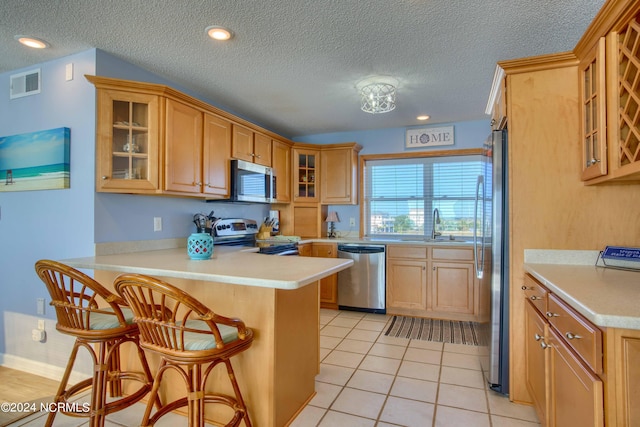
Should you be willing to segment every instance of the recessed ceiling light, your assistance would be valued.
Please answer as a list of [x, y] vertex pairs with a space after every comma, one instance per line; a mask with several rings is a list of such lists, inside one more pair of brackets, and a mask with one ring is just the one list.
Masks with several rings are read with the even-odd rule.
[[35, 37], [22, 35], [17, 35], [13, 37], [17, 40], [17, 41], [26, 46], [33, 48], [40, 49], [47, 48], [50, 46], [49, 43], [41, 39]]
[[428, 115], [419, 115], [421, 116], [417, 116], [417, 120], [423, 121], [426, 120], [427, 120], [431, 117]]
[[210, 26], [206, 28], [207, 35], [213, 39], [222, 41], [232, 39], [233, 34], [230, 30], [220, 26]]

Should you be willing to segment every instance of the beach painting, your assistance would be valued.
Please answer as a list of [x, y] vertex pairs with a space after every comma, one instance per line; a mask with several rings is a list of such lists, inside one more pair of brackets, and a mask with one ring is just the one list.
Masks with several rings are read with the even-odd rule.
[[70, 187], [70, 129], [64, 127], [54, 129], [34, 132], [10, 136], [0, 137], [0, 192], [37, 190], [64, 189]]

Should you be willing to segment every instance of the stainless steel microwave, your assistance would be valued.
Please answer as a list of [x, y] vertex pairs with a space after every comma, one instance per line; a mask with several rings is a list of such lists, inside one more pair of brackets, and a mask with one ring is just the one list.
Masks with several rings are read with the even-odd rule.
[[231, 160], [231, 201], [262, 203], [276, 203], [276, 178], [274, 170], [272, 168], [240, 160]]

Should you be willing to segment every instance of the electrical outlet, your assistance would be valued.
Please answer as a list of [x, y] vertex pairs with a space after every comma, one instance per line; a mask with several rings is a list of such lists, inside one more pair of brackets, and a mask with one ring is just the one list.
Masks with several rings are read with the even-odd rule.
[[44, 298], [37, 298], [37, 315], [44, 315], [45, 313], [45, 302]]
[[154, 217], [154, 223], [153, 221], [154, 227], [154, 232], [157, 232], [162, 231], [162, 218], [160, 217]]
[[65, 80], [68, 81], [74, 80], [73, 79], [73, 63], [67, 63], [65, 69]]
[[354, 217], [350, 217], [349, 225], [350, 227], [354, 227], [356, 224], [355, 218]]
[[43, 319], [38, 319], [38, 330], [44, 331], [45, 329], [45, 320]]

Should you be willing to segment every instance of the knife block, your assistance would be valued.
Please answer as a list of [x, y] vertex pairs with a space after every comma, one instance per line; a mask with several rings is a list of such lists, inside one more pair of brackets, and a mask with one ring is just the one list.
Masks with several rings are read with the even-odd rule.
[[267, 226], [263, 224], [262, 226], [261, 224], [259, 231], [257, 235], [257, 239], [260, 240], [265, 240], [271, 238], [272, 227], [271, 226]]

